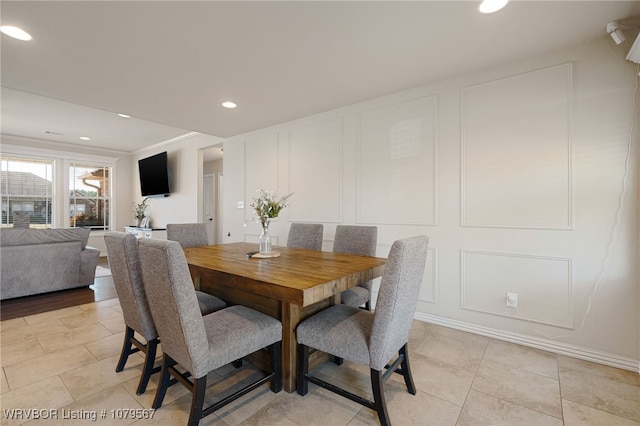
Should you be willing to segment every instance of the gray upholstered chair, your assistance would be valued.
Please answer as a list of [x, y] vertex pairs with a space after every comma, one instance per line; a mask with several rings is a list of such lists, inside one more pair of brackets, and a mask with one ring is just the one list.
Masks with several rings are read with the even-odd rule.
[[323, 224], [314, 224], [292, 223], [290, 226], [287, 242], [287, 247], [292, 248], [299, 248], [317, 250], [322, 250], [323, 230]]
[[[162, 343], [163, 354], [161, 379], [152, 406], [157, 409], [161, 406], [168, 386], [173, 382], [171, 375], [188, 388], [193, 394], [188, 424], [197, 425], [201, 418], [215, 411], [266, 382], [271, 381], [271, 391], [278, 393], [282, 388], [281, 352], [282, 326], [278, 320], [246, 307], [238, 305], [226, 308], [204, 316], [198, 312], [196, 298], [184, 252], [177, 242], [164, 240], [144, 239], [139, 242], [140, 256], [145, 287], [152, 315]], [[271, 361], [271, 372], [205, 409], [203, 407], [208, 372], [265, 348], [269, 349]], [[176, 365], [180, 366], [184, 372], [177, 370]]]
[[[336, 230], [333, 248], [333, 252], [338, 253], [354, 254], [364, 256], [375, 256], [377, 241], [377, 226], [337, 225]], [[352, 288], [341, 293], [341, 302], [350, 306], [359, 307], [365, 304], [365, 309], [371, 311], [371, 292], [372, 282], [368, 281]]]
[[[299, 324], [296, 331], [298, 344], [298, 361], [297, 390], [300, 395], [306, 395], [309, 381], [376, 411], [381, 424], [387, 426], [390, 422], [384, 396], [384, 382], [393, 371], [402, 374], [409, 393], [415, 394], [416, 390], [410, 370], [407, 345], [410, 329], [425, 268], [428, 240], [425, 235], [395, 241], [389, 254], [381, 284], [374, 313], [344, 304], [332, 306], [310, 317]], [[369, 367], [373, 394], [373, 402], [342, 389], [309, 374], [308, 369], [310, 348], [323, 351], [335, 356]], [[397, 352], [398, 358], [390, 362]]]
[[208, 237], [206, 224], [202, 223], [182, 223], [178, 224], [167, 224], [167, 240], [178, 241], [183, 248], [210, 245]]
[[[153, 369], [159, 339], [150, 311], [143, 283], [138, 248], [138, 242], [133, 234], [112, 231], [106, 233], [104, 238], [107, 250], [108, 258], [114, 284], [123, 314], [125, 325], [125, 335], [121, 354], [116, 369], [116, 373], [122, 371], [128, 359], [129, 355], [141, 351], [146, 354], [143, 370], [137, 390], [138, 395], [144, 393], [150, 377], [155, 372], [159, 371], [159, 368]], [[202, 314], [210, 313], [225, 307], [225, 302], [211, 295], [201, 292], [197, 292], [197, 302]], [[146, 343], [142, 343], [135, 335], [136, 332], [143, 337]]]

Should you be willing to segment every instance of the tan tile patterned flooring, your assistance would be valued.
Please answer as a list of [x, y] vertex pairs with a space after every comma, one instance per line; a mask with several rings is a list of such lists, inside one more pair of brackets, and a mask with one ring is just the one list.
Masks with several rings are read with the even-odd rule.
[[[421, 322], [414, 321], [410, 343], [412, 369], [418, 392], [414, 397], [407, 393], [399, 375], [387, 381], [386, 396], [392, 422], [399, 425], [640, 425], [640, 378], [638, 374], [553, 354]], [[171, 387], [162, 407], [149, 419], [117, 418], [110, 410], [150, 408], [159, 375], [154, 375], [145, 395], [135, 395], [143, 357], [136, 353], [121, 374], [114, 371], [121, 345], [124, 327], [117, 298], [1, 322], [1, 425], [36, 424], [68, 425], [135, 424], [181, 425], [186, 423], [191, 395], [180, 385]], [[204, 419], [201, 425], [365, 425], [378, 424], [372, 411], [310, 384], [310, 393], [304, 397], [283, 392], [273, 395], [267, 384]], [[366, 396], [369, 389], [367, 368], [346, 362], [341, 367], [327, 363], [316, 372]], [[233, 387], [238, 381], [259, 373], [246, 363], [240, 371], [228, 366], [211, 373], [208, 399]], [[44, 420], [8, 419], [6, 409], [55, 409], [59, 418]], [[98, 419], [60, 419], [64, 415], [97, 412]]]

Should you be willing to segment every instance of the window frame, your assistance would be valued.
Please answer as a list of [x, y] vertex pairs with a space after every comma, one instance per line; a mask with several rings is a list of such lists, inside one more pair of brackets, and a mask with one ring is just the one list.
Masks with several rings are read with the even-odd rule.
[[91, 230], [91, 235], [100, 235], [109, 230], [113, 230], [117, 221], [117, 193], [116, 189], [117, 175], [117, 164], [118, 158], [101, 155], [88, 154], [42, 148], [3, 144], [0, 151], [2, 155], [28, 159], [53, 161], [53, 174], [54, 180], [52, 192], [52, 211], [53, 215], [52, 228], [70, 228], [69, 213], [70, 200], [69, 191], [70, 186], [69, 177], [69, 170], [70, 164], [75, 163], [83, 165], [89, 165], [94, 164], [98, 167], [109, 167], [111, 175], [110, 196], [109, 229]]
[[[105, 164], [102, 162], [99, 163], [86, 161], [81, 161], [74, 159], [66, 159], [64, 163], [67, 179], [67, 183], [65, 195], [66, 199], [65, 207], [66, 213], [66, 227], [72, 227], [70, 220], [70, 216], [71, 200], [74, 198], [70, 196], [71, 190], [70, 173], [72, 167], [105, 168], [109, 168], [109, 185], [108, 183], [109, 195], [100, 197], [96, 196], [96, 200], [104, 199], [108, 201], [109, 208], [108, 227], [94, 228], [90, 228], [93, 233], [102, 231], [102, 233], [113, 229], [112, 220], [114, 219], [113, 212], [113, 179], [112, 177], [114, 169], [112, 165]], [[76, 197], [76, 200], [82, 198]]]
[[[54, 158], [29, 154], [24, 154], [12, 152], [3, 149], [0, 153], [2, 157], [15, 158], [15, 159], [38, 162], [50, 162], [52, 169], [52, 179], [53, 181], [51, 187], [51, 213], [52, 221], [50, 225], [52, 229], [56, 227], [58, 202], [57, 198], [57, 164]], [[0, 186], [0, 192], [4, 189]], [[9, 195], [3, 194], [4, 197]], [[2, 222], [2, 226], [4, 226], [4, 222]]]

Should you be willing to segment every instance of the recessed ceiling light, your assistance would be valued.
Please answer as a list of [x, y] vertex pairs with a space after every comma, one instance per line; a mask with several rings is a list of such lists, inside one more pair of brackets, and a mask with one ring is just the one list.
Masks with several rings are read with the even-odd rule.
[[231, 108], [235, 108], [238, 106], [233, 102], [230, 101], [226, 101], [222, 103], [222, 106], [226, 108], [233, 109]]
[[131, 116], [126, 114], [119, 113], [117, 114], [119, 117], [126, 118], [131, 118]]
[[83, 136], [78, 139], [80, 139], [86, 141], [92, 140], [90, 138], [90, 137]]
[[23, 41], [28, 41], [32, 40], [32, 36], [25, 31], [20, 28], [13, 26], [0, 26], [0, 32], [13, 38]]
[[505, 7], [509, 0], [484, 0], [479, 7], [479, 11], [482, 13], [493, 13]]

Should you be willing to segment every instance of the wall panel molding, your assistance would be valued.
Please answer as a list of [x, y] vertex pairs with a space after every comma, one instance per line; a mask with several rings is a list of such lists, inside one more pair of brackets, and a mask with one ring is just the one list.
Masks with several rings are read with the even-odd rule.
[[424, 276], [418, 299], [420, 301], [437, 304], [438, 302], [439, 287], [438, 272], [438, 249], [430, 246], [427, 251], [427, 258]]
[[343, 163], [343, 119], [339, 118], [297, 127], [289, 130], [289, 189], [296, 195], [291, 199], [289, 216], [291, 221], [304, 222], [342, 223]]
[[[244, 209], [245, 213], [245, 221], [251, 220], [254, 213], [250, 206], [252, 200], [257, 194], [256, 190], [263, 189], [270, 191], [278, 191], [279, 150], [278, 133], [273, 133], [264, 138], [255, 139], [245, 143], [245, 148], [244, 152], [245, 158], [245, 193], [244, 197], [245, 203]], [[249, 147], [252, 149], [245, 149]]]
[[357, 222], [364, 224], [438, 225], [438, 199], [438, 97], [433, 95], [386, 106], [360, 113], [358, 119], [358, 130], [357, 153], [358, 159], [357, 182]]
[[573, 160], [571, 131], [572, 127], [572, 64], [564, 64], [463, 88], [461, 92], [462, 135], [461, 142], [461, 226], [573, 230]]
[[[572, 259], [566, 258], [470, 250], [460, 250], [461, 260], [461, 308], [479, 312], [565, 328], [573, 328]], [[514, 308], [506, 306], [506, 292], [518, 293], [518, 307]]]

